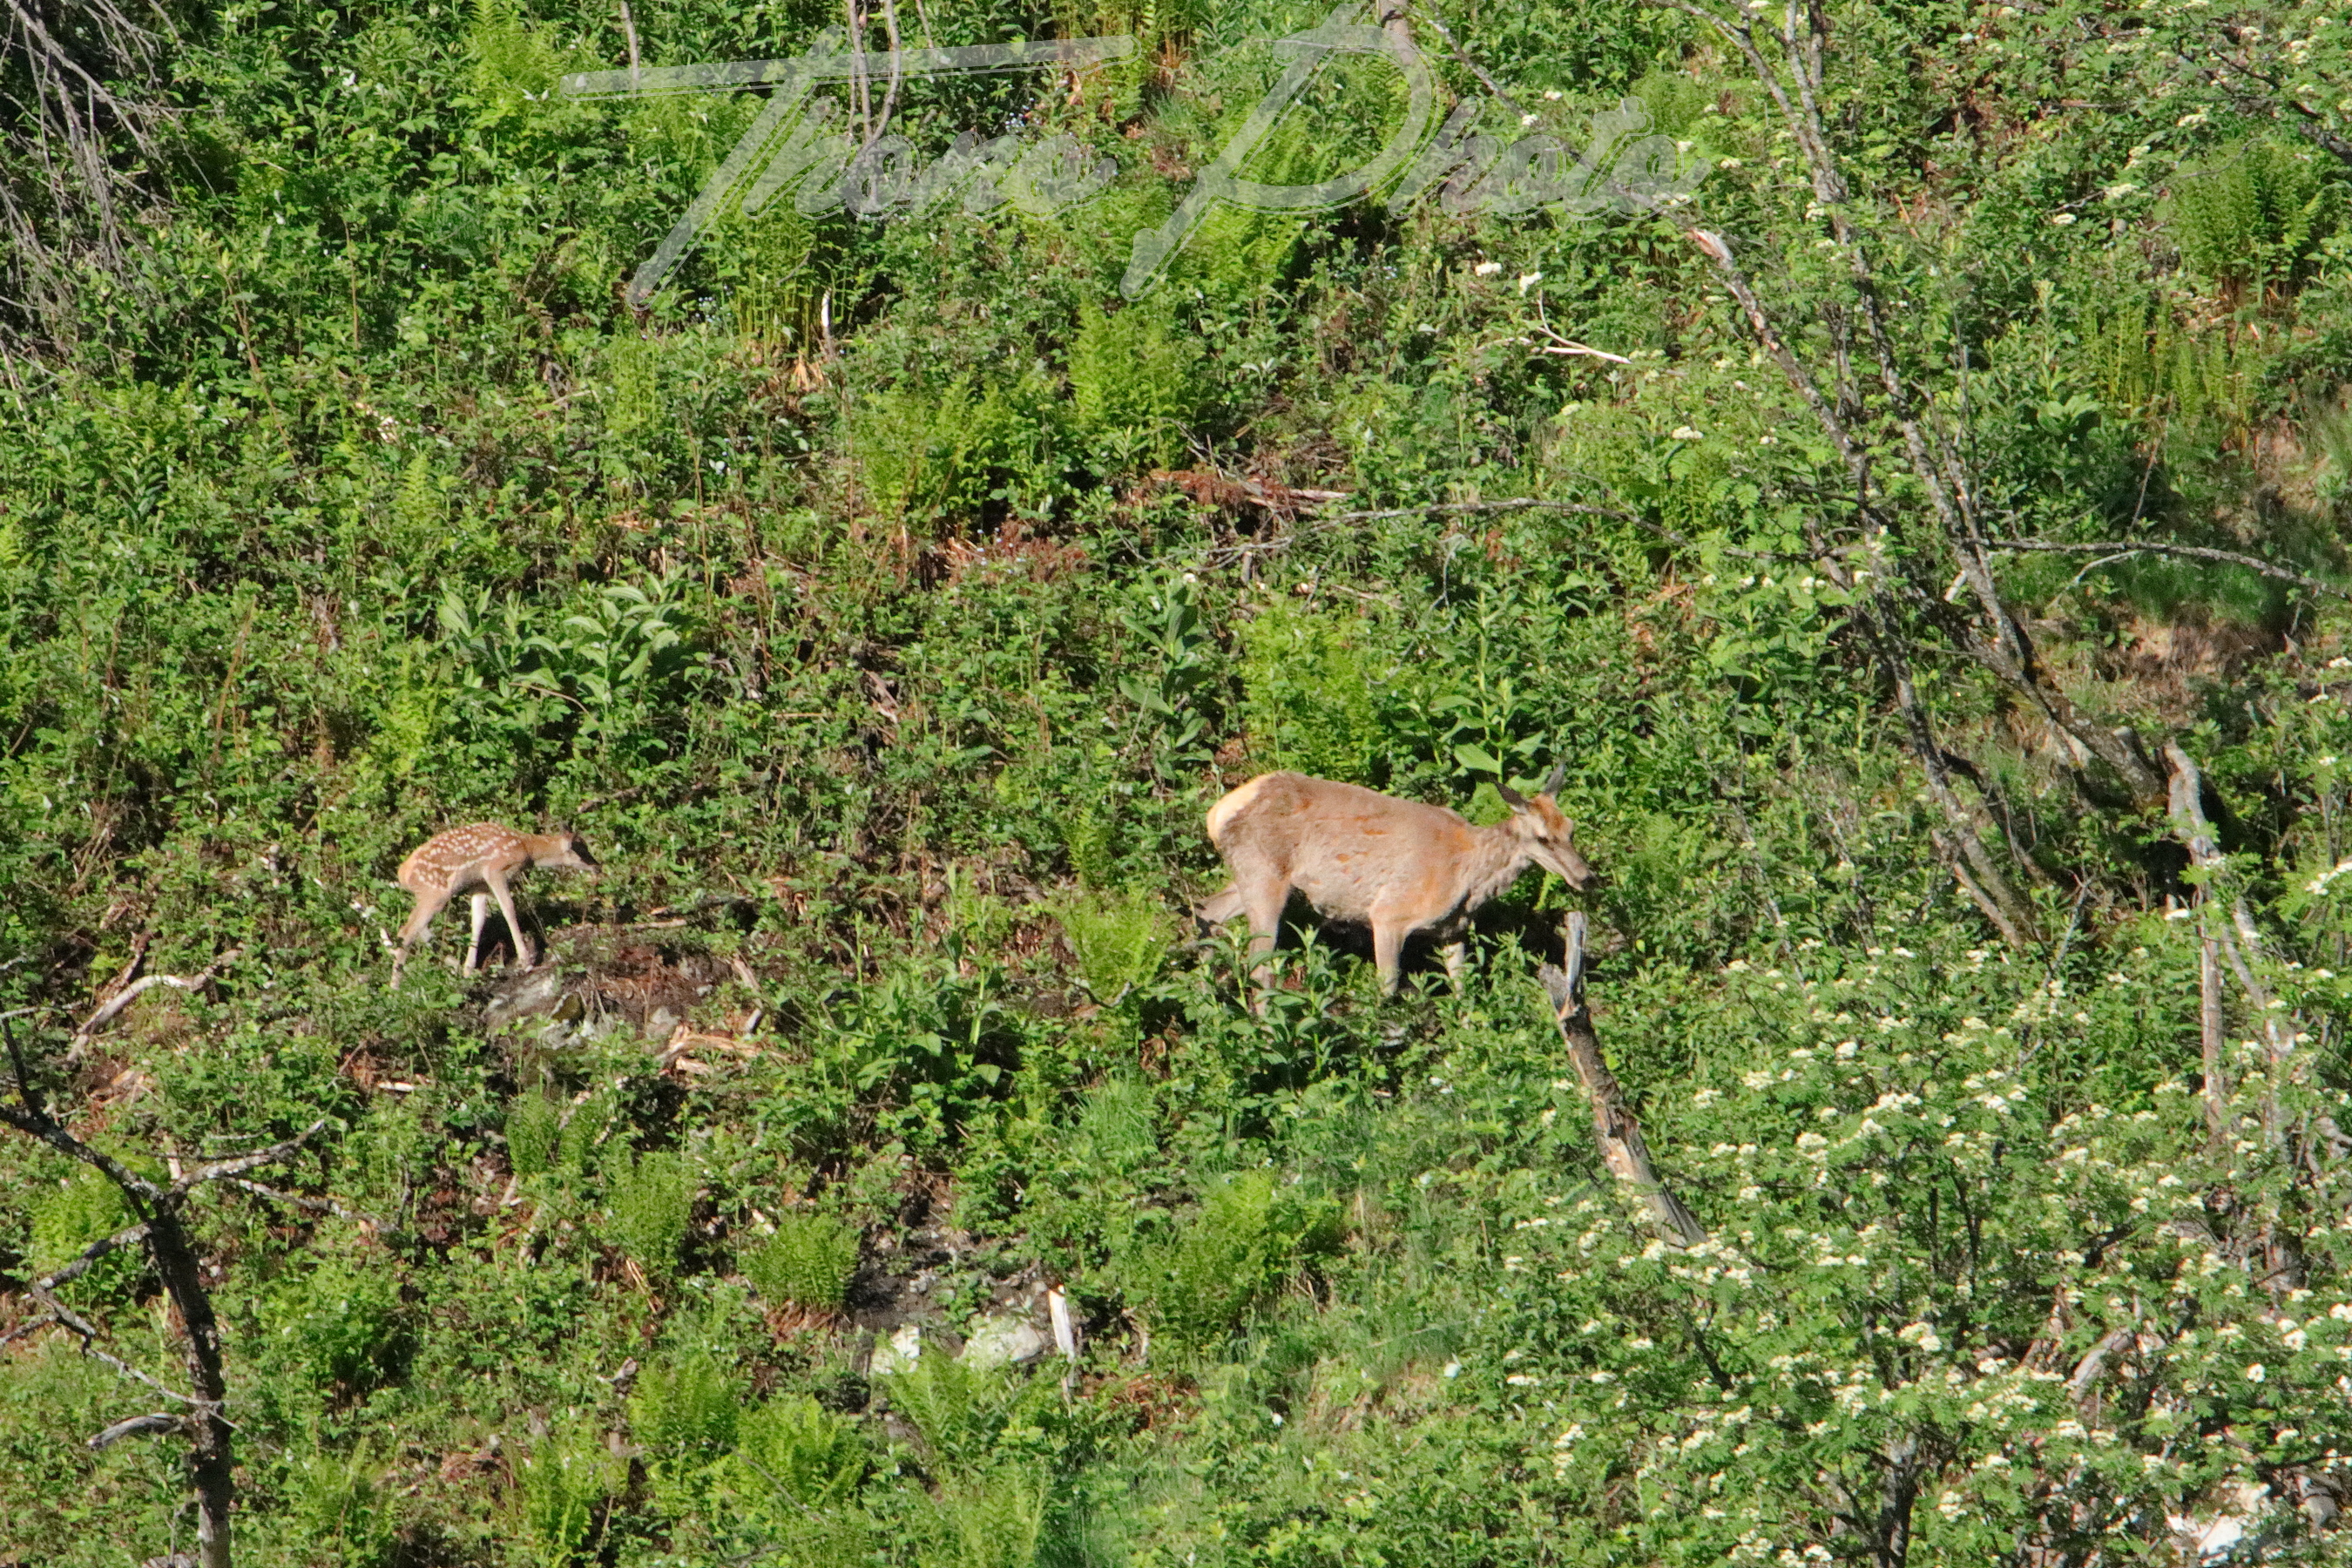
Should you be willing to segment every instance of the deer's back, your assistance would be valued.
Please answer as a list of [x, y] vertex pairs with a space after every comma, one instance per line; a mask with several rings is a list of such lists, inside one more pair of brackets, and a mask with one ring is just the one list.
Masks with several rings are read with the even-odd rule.
[[1441, 900], [1456, 867], [1473, 847], [1473, 831], [1463, 818], [1446, 808], [1391, 797], [1364, 787], [1279, 772], [1252, 780], [1222, 798], [1208, 815], [1211, 840], [1238, 873], [1244, 862], [1255, 862], [1276, 872], [1328, 915], [1369, 918], [1376, 902]]
[[395, 876], [400, 884], [413, 892], [462, 888], [481, 880], [481, 868], [486, 861], [512, 851], [520, 837], [511, 830], [494, 824], [473, 824], [446, 831], [421, 846], [404, 860]]

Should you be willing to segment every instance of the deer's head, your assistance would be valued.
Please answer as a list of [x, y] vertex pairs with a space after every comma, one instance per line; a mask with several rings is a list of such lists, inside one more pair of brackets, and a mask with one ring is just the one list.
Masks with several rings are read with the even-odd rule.
[[1564, 779], [1565, 763], [1558, 764], [1533, 798], [1521, 795], [1506, 784], [1497, 784], [1497, 792], [1513, 812], [1508, 826], [1538, 864], [1559, 876], [1574, 890], [1583, 891], [1601, 886], [1604, 880], [1582, 858], [1572, 842], [1573, 825], [1559, 810], [1552, 795]]
[[534, 858], [534, 863], [540, 867], [594, 873], [601, 871], [601, 865], [591, 853], [583, 839], [577, 833], [562, 830], [550, 836], [555, 846], [551, 852]]

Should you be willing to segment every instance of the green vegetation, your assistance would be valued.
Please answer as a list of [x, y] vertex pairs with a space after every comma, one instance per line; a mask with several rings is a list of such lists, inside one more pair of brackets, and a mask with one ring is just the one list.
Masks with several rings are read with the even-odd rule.
[[[920, 164], [1014, 125], [1118, 161], [1110, 187], [1070, 210], [861, 219], [794, 192], [713, 219], [645, 310], [625, 286], [761, 110], [759, 92], [582, 100], [563, 74], [795, 55], [852, 21], [823, 6], [182, 4], [138, 15], [59, 0], [0, 54], [0, 1563], [89, 1568], [184, 1553], [232, 1472], [236, 1556], [259, 1568], [792, 1563], [821, 1568], [1474, 1568], [1507, 1564], [2180, 1563], [2343, 1561], [2352, 1452], [2352, 28], [2321, 5], [1825, 9], [1826, 38], [1771, 39], [1780, 16], [1566, 0], [1410, 10], [1446, 113], [1501, 85], [1465, 142], [1570, 167], [1623, 97], [1706, 175], [1688, 206], [1582, 216], [1457, 172], [1331, 212], [1215, 212], [1140, 300], [1119, 293], [1135, 233], [1165, 221], [1327, 6], [930, 2], [866, 18], [869, 49], [1128, 32], [1139, 48], [1103, 68], [866, 82]], [[1531, 874], [1482, 912], [1458, 989], [1418, 947], [1383, 1003], [1362, 932], [1295, 925], [1255, 1007], [1244, 933], [1191, 915], [1223, 880], [1202, 816], [1252, 773], [1291, 767], [1496, 819], [1558, 762], [1586, 858], [1594, 1026], [1659, 1170], [1709, 1239], [1671, 1247], [1606, 1166], [1542, 986], [1571, 895]], [[480, 820], [580, 830], [606, 873], [520, 882], [545, 965], [461, 975], [454, 915], [388, 991], [401, 857], [437, 830]], [[1259, 182], [1329, 178], [1374, 155], [1407, 100], [1391, 63], [1328, 58], [1242, 172]], [[217, 1314], [224, 1420], [114, 1428], [205, 1386], [185, 1335], [197, 1300]], [[1074, 1363], [1052, 1342], [1052, 1288], [1080, 1331]]]
[[823, 1312], [839, 1310], [857, 1263], [858, 1242], [856, 1233], [836, 1219], [815, 1214], [787, 1214], [776, 1217], [774, 1234], [747, 1249], [740, 1258], [741, 1272], [765, 1300], [779, 1305], [796, 1304]]

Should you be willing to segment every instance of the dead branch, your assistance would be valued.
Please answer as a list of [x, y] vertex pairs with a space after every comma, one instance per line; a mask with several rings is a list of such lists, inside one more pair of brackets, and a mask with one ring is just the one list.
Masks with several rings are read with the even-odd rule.
[[260, 1151], [205, 1164], [184, 1175], [168, 1191], [167, 1196], [176, 1198], [201, 1184], [240, 1176], [247, 1172], [286, 1158], [328, 1125], [329, 1119], [321, 1117], [295, 1136]]
[[1566, 969], [1543, 964], [1538, 973], [1552, 1003], [1555, 1021], [1569, 1049], [1571, 1064], [1593, 1107], [1596, 1135], [1604, 1163], [1615, 1177], [1637, 1189], [1661, 1237], [1672, 1246], [1695, 1247], [1707, 1240], [1706, 1229], [1655, 1174], [1638, 1121], [1625, 1103], [1622, 1090], [1602, 1060], [1583, 994], [1586, 916], [1574, 910], [1566, 919]]
[[2067, 1384], [2070, 1397], [2078, 1405], [2082, 1404], [2114, 1354], [2130, 1347], [2137, 1339], [2136, 1331], [2128, 1329], [2118, 1329], [2106, 1335], [2079, 1361]]
[[0, 1333], [0, 1347], [4, 1347], [13, 1341], [55, 1324], [58, 1321], [53, 1314], [42, 1313]]
[[260, 1196], [292, 1206], [353, 1221], [372, 1232], [383, 1235], [394, 1235], [394, 1228], [370, 1215], [352, 1209], [331, 1198], [320, 1199], [281, 1191], [242, 1177], [226, 1178], [230, 1184]]
[[2144, 541], [2079, 544], [2035, 540], [1988, 539], [1987, 547], [1994, 551], [2105, 555], [2111, 560], [2146, 553], [2213, 562], [2238, 566], [2274, 580], [2291, 584], [2314, 593], [2352, 601], [2352, 592], [2250, 555], [2207, 547]]
[[68, 1050], [76, 1054], [86, 1047], [98, 1029], [130, 1006], [141, 994], [160, 985], [183, 990], [198, 990], [210, 984], [218, 974], [243, 956], [247, 950], [242, 943], [225, 952], [192, 977], [152, 973], [135, 980], [97, 1009], [78, 1030]]
[[113, 1252], [144, 1240], [148, 1233], [148, 1224], [142, 1221], [92, 1243], [72, 1261], [37, 1282], [37, 1289], [45, 1291], [52, 1291], [86, 1273], [98, 1260]]
[[[137, 1230], [182, 1325], [184, 1356], [192, 1393], [184, 1395], [96, 1346], [100, 1331], [57, 1298], [47, 1281], [35, 1281], [28, 1292], [58, 1324], [80, 1339], [83, 1352], [190, 1408], [179, 1428], [189, 1439], [190, 1479], [195, 1495], [197, 1558], [203, 1568], [231, 1568], [231, 1527], [235, 1470], [232, 1426], [224, 1413], [226, 1396], [218, 1321], [204, 1284], [200, 1257], [182, 1216], [188, 1195], [197, 1184], [235, 1177], [290, 1154], [328, 1124], [323, 1117], [292, 1138], [248, 1154], [209, 1163], [163, 1187], [76, 1137], [47, 1110], [7, 1018], [0, 1017], [0, 1029], [17, 1086], [20, 1106], [0, 1103], [0, 1121], [107, 1175], [139, 1216]], [[58, 1276], [69, 1279], [114, 1246], [128, 1245], [128, 1232], [96, 1245]]]
[[131, 1417], [110, 1426], [88, 1440], [87, 1447], [93, 1452], [102, 1451], [115, 1443], [130, 1436], [155, 1433], [176, 1433], [184, 1430], [184, 1417], [158, 1413]]

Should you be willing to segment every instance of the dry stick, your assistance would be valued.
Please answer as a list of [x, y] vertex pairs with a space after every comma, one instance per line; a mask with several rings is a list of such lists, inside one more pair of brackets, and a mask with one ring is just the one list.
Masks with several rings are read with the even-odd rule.
[[2141, 552], [2216, 562], [2238, 566], [2275, 580], [2294, 584], [2310, 592], [2352, 600], [2352, 592], [2250, 555], [2211, 548], [2139, 541], [2077, 544], [2047, 541], [1995, 539], [1987, 541], [1988, 548], [1997, 551], [2029, 552], [2109, 555], [2109, 559], [2119, 559]]
[[628, 0], [618, 0], [620, 20], [624, 31], [629, 63], [631, 87], [633, 91], [637, 88], [640, 76], [640, 47]]
[[110, 1426], [88, 1440], [87, 1446], [93, 1452], [101, 1451], [125, 1437], [150, 1433], [173, 1433], [185, 1431], [184, 1418], [173, 1415], [158, 1413], [131, 1417]]
[[[2221, 1024], [2216, 951], [2228, 960], [2256, 1014], [2263, 1021], [2270, 1063], [2271, 1086], [2264, 1098], [2263, 1119], [2266, 1133], [2275, 1142], [2282, 1137], [2275, 1088], [2292, 1051], [2294, 1020], [2272, 1009], [2270, 994], [2252, 967], [2262, 957], [2260, 938], [2241, 894], [2231, 889], [2229, 926], [2217, 920], [2229, 868], [2201, 804], [2202, 779], [2198, 766], [2183, 749], [2175, 743], [2165, 750], [2171, 769], [2169, 806], [2176, 836], [2207, 879], [2200, 892], [2200, 1027], [2208, 1075], [2221, 1066]], [[2208, 1123], [2215, 1119], [2212, 1084], [2208, 1083]]]
[[857, 0], [845, 0], [849, 38], [852, 100], [859, 118], [862, 133], [862, 144], [870, 145], [874, 136], [869, 84], [864, 62], [866, 17]]
[[147, 1251], [183, 1324], [190, 1394], [181, 1394], [95, 1346], [100, 1331], [36, 1280], [28, 1293], [63, 1326], [81, 1339], [85, 1353], [191, 1407], [184, 1426], [190, 1444], [190, 1477], [197, 1505], [197, 1557], [201, 1568], [231, 1568], [231, 1523], [234, 1492], [233, 1430], [224, 1413], [226, 1397], [218, 1321], [203, 1283], [200, 1260], [181, 1215], [189, 1190], [202, 1183], [237, 1175], [291, 1152], [327, 1124], [323, 1117], [296, 1137], [251, 1154], [210, 1163], [163, 1188], [108, 1154], [82, 1142], [48, 1112], [12, 1030], [0, 1017], [0, 1037], [5, 1039], [22, 1108], [0, 1103], [0, 1121], [107, 1175], [144, 1225]]
[[[1273, 538], [1217, 547], [1208, 553], [1211, 563], [1286, 551], [1303, 538], [1351, 523], [1429, 515], [1501, 512], [1538, 510], [1610, 518], [1632, 523], [1685, 549], [1700, 550], [1699, 542], [1676, 531], [1622, 509], [1529, 498], [1515, 498], [1489, 501], [1435, 503], [1322, 515]], [[1734, 558], [1767, 562], [1787, 559], [1775, 553], [1726, 547], [1719, 553]]]
[[[1856, 595], [1862, 624], [1895, 682], [1898, 704], [1933, 799], [1955, 831], [1948, 859], [1965, 890], [2013, 946], [2025, 946], [2035, 931], [2028, 907], [1977, 839], [1976, 824], [1944, 774], [1941, 748], [1891, 628], [1883, 625], [1883, 592], [1874, 586]], [[1840, 415], [1780, 335], [1725, 238], [1694, 224], [1683, 224], [1684, 234], [1709, 259], [1728, 291], [1738, 300], [1758, 342], [1806, 405], [1844, 461], [1855, 488], [1857, 506], [1869, 510], [1872, 484], [1867, 458]], [[1829, 554], [1819, 552], [1821, 570], [1843, 589], [1856, 590], [1856, 580]], [[1687, 5], [1675, 7], [1706, 18], [1708, 13]], [[1873, 582], [1886, 581], [1885, 571], [1873, 569]], [[1750, 46], [1752, 62], [1760, 73], [1764, 68]], [[1777, 83], [1766, 82], [1778, 96]]]
[[894, 0], [883, 0], [886, 29], [890, 53], [890, 77], [882, 109], [872, 128], [866, 142], [869, 147], [886, 134], [899, 94], [903, 77], [903, 62], [900, 36]]
[[1545, 963], [1538, 973], [1552, 1001], [1555, 1021], [1569, 1049], [1572, 1066], [1592, 1105], [1597, 1140], [1605, 1163], [1616, 1178], [1637, 1188], [1662, 1237], [1673, 1246], [1696, 1247], [1708, 1239], [1705, 1229], [1685, 1205], [1656, 1178], [1638, 1121], [1627, 1106], [1621, 1088], [1602, 1060], [1583, 993], [1586, 916], [1576, 910], [1566, 916], [1566, 970]]
[[2210, 1152], [2218, 1160], [2225, 1154], [2229, 1140], [2228, 1087], [2226, 1079], [2225, 1042], [2220, 962], [2210, 902], [2200, 899], [2199, 912], [2200, 930], [2200, 1016], [2205, 1107]]
[[4, 1347], [15, 1340], [57, 1323], [58, 1320], [52, 1314], [45, 1313], [30, 1319], [5, 1331], [0, 1331], [0, 1347]]
[[246, 947], [241, 943], [224, 953], [193, 977], [183, 977], [166, 974], [150, 974], [132, 983], [96, 1010], [77, 1031], [68, 1051], [85, 1047], [99, 1028], [121, 1012], [146, 991], [160, 985], [184, 990], [199, 990], [245, 954]]
[[1524, 116], [1526, 111], [1476, 60], [1467, 53], [1434, 13], [1424, 9], [1424, 18], [1448, 47], [1454, 58], [1473, 74], [1487, 89], [1491, 95], [1516, 114]]

